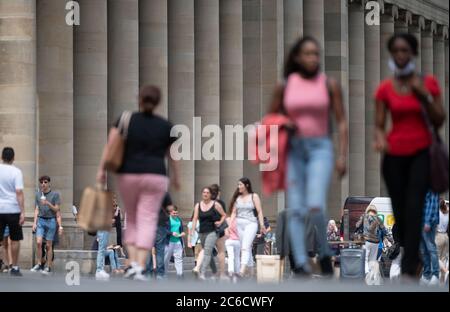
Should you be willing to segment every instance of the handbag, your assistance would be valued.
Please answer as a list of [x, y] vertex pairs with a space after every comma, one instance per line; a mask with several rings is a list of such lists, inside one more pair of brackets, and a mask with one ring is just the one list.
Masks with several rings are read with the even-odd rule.
[[431, 134], [432, 138], [432, 142], [429, 148], [430, 160], [430, 185], [433, 192], [438, 193], [442, 193], [446, 192], [449, 188], [449, 160], [448, 153], [447, 149], [440, 136], [432, 124], [427, 112], [426, 108], [426, 104], [420, 99], [419, 99], [422, 109], [422, 114], [426, 124]]
[[132, 114], [129, 110], [122, 113], [122, 114], [119, 120], [118, 127], [114, 127], [110, 130], [108, 142], [106, 148], [104, 166], [107, 171], [117, 172], [121, 166], [123, 162], [124, 153], [125, 147], [125, 143], [127, 138], [129, 126]]
[[113, 196], [112, 192], [102, 189], [100, 185], [96, 187], [88, 187], [84, 189], [81, 199], [78, 217], [78, 224], [80, 228], [92, 233], [100, 230], [105, 231], [109, 231], [112, 226], [114, 210], [112, 198]]

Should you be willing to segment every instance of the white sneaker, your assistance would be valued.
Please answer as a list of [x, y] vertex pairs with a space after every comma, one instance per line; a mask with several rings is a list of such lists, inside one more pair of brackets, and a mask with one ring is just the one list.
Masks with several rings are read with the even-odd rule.
[[96, 273], [95, 278], [97, 279], [95, 280], [108, 281], [110, 278], [110, 276], [106, 271], [102, 270], [97, 272]]
[[141, 281], [144, 282], [148, 282], [150, 279], [141, 273], [138, 273], [134, 275], [133, 280]]
[[125, 272], [124, 277], [125, 278], [131, 278], [136, 274], [136, 270], [132, 267], [130, 268]]
[[29, 270], [32, 272], [37, 272], [42, 270], [43, 269], [41, 264], [37, 264], [32, 268]]
[[45, 269], [40, 272], [44, 275], [48, 275], [52, 274], [52, 269], [50, 267], [46, 267]]
[[420, 286], [428, 286], [428, 285], [430, 282], [431, 281], [427, 279], [423, 276], [422, 276], [419, 281]]
[[433, 287], [439, 286], [440, 284], [439, 278], [433, 275], [431, 279], [428, 284], [428, 286]]

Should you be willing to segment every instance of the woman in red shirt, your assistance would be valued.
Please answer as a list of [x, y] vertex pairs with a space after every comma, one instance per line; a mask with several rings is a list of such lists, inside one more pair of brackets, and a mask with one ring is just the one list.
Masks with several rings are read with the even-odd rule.
[[[389, 195], [392, 201], [393, 210], [399, 233], [400, 243], [404, 248], [404, 254], [402, 260], [402, 273], [412, 277], [416, 275], [419, 262], [419, 248], [421, 233], [422, 218], [425, 196], [429, 188], [430, 165], [429, 148], [431, 144], [431, 134], [426, 125], [422, 111], [421, 102], [425, 104], [427, 113], [433, 125], [438, 129], [444, 123], [445, 115], [442, 103], [441, 92], [437, 81], [434, 77], [429, 75], [421, 76], [415, 69], [415, 58], [418, 54], [418, 41], [412, 34], [396, 34], [388, 41], [388, 48], [392, 56], [389, 65], [393, 75], [381, 82], [375, 94], [376, 104], [376, 128], [374, 145], [376, 150], [384, 153], [384, 158], [382, 162], [382, 171]], [[392, 120], [392, 129], [386, 137], [385, 128], [388, 110]]]

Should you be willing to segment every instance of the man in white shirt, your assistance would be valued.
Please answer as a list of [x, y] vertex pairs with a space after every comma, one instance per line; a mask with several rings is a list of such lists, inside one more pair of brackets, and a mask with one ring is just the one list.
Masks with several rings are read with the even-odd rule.
[[20, 247], [20, 242], [23, 238], [22, 226], [24, 222], [24, 209], [23, 176], [21, 170], [13, 165], [14, 159], [14, 150], [9, 147], [5, 147], [2, 152], [2, 164], [0, 164], [0, 241], [3, 240], [4, 229], [7, 225], [9, 227], [12, 253], [12, 267], [9, 274], [16, 276], [21, 276], [20, 270], [18, 266], [18, 259]]

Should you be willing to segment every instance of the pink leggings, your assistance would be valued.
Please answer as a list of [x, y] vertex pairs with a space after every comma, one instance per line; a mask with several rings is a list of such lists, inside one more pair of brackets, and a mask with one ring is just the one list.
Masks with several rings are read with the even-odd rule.
[[126, 227], [124, 240], [126, 244], [134, 245], [139, 248], [150, 250], [154, 244], [159, 213], [162, 201], [168, 188], [169, 179], [165, 176], [157, 174], [120, 174], [118, 177], [118, 188], [125, 207], [126, 219]]

